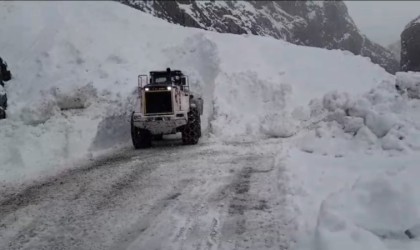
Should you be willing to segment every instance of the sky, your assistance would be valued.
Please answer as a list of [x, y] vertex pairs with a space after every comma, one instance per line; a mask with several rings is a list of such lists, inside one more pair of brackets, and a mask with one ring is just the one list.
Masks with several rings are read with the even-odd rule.
[[399, 40], [400, 35], [406, 24], [415, 18], [420, 15], [420, 1], [345, 1], [349, 12], [354, 21], [361, 31], [372, 40], [384, 46], [386, 46]]

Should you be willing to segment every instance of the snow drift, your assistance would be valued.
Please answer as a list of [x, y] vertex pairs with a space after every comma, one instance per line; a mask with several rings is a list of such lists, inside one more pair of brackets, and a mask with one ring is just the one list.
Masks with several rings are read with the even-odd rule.
[[312, 98], [320, 97], [331, 89], [359, 94], [382, 81], [392, 79], [382, 68], [371, 63], [369, 59], [343, 52], [296, 46], [270, 38], [221, 34], [173, 25], [115, 2], [1, 2], [0, 9], [3, 24], [0, 28], [0, 32], [8, 35], [0, 37], [0, 48], [15, 78], [6, 85], [9, 96], [9, 120], [0, 121], [1, 154], [0, 161], [0, 180], [7, 182], [18, 179], [31, 179], [41, 174], [49, 174], [71, 166], [74, 160], [88, 157], [99, 149], [108, 149], [129, 143], [128, 118], [137, 82], [137, 74], [168, 67], [182, 69], [189, 75], [192, 89], [203, 94], [205, 102], [205, 111], [203, 119], [203, 130], [220, 138], [257, 137], [261, 136], [288, 137], [297, 130], [300, 122], [309, 118], [307, 104]]
[[414, 189], [418, 184], [413, 176], [419, 175], [418, 168], [412, 167], [396, 173], [358, 180], [351, 188], [345, 189], [332, 195], [322, 203], [318, 220], [315, 238], [315, 249], [321, 249], [325, 250], [334, 249], [395, 249], [395, 247], [388, 247], [384, 241], [390, 241], [389, 246], [395, 241], [400, 244], [406, 240], [404, 250], [410, 244], [419, 246], [418, 242], [413, 244], [409, 239], [410, 238], [407, 234], [407, 230], [414, 231], [413, 237], [418, 237], [417, 230], [412, 230], [418, 227], [420, 220], [419, 200]]
[[414, 94], [418, 88], [416, 84], [419, 74], [398, 72], [395, 81], [385, 81], [362, 95], [352, 95], [346, 92], [333, 91], [311, 102], [310, 109], [311, 119], [318, 121], [293, 139], [297, 148], [291, 148], [288, 164], [296, 184], [297, 211], [302, 214], [300, 229], [303, 235], [299, 249], [419, 249], [420, 226], [419, 211], [420, 204], [418, 191], [420, 187], [417, 181], [420, 143], [420, 101]]
[[[396, 81], [385, 81], [380, 84], [363, 95], [351, 95], [347, 92], [341, 92], [335, 91], [327, 93], [321, 100], [313, 100], [310, 105], [312, 119], [321, 121], [307, 138], [303, 139], [301, 146], [307, 151], [313, 149], [328, 151], [329, 150], [318, 145], [323, 141], [338, 137], [353, 143], [361, 143], [367, 145], [370, 149], [374, 148], [378, 149], [398, 151], [403, 151], [416, 150], [420, 149], [420, 123], [418, 111], [420, 103], [416, 96], [411, 93], [417, 92], [420, 88], [415, 84], [420, 74], [416, 73], [409, 73], [397, 72]], [[366, 147], [361, 148], [363, 151]], [[331, 148], [329, 151], [334, 152]]]

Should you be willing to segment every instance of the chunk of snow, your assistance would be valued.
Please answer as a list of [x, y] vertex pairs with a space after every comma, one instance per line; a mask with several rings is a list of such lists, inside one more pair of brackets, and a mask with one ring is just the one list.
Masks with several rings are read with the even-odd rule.
[[271, 114], [273, 115], [268, 115], [264, 118], [262, 119], [261, 128], [262, 133], [270, 137], [277, 138], [285, 138], [293, 136], [297, 131], [298, 125], [296, 121], [289, 116], [285, 115], [277, 114]]
[[344, 119], [346, 115], [344, 111], [340, 109], [338, 109], [334, 111], [327, 115], [326, 120], [329, 121], [335, 121], [340, 124], [343, 125], [344, 125]]
[[367, 127], [366, 126], [362, 126], [357, 132], [355, 138], [361, 141], [363, 141], [371, 145], [376, 143], [378, 139], [374, 133]]
[[364, 122], [363, 118], [357, 117], [353, 117], [347, 116], [343, 118], [343, 121], [344, 131], [349, 133], [353, 133], [357, 132], [360, 128], [364, 126]]
[[349, 100], [349, 94], [345, 92], [344, 93], [340, 93], [337, 91], [333, 91], [335, 92], [328, 93], [324, 96], [323, 101], [324, 108], [325, 108], [330, 111], [334, 111], [338, 109], [344, 109], [347, 107]]
[[385, 136], [390, 129], [397, 123], [397, 121], [396, 117], [391, 114], [380, 114], [372, 111], [367, 114], [365, 122], [366, 126], [378, 137], [380, 138]]
[[326, 202], [324, 202], [321, 207], [319, 215], [315, 236], [314, 249], [319, 250], [333, 250], [337, 249], [346, 250], [362, 249], [377, 250], [382, 250], [387, 247], [375, 235], [363, 228], [356, 225], [351, 221], [340, 214], [339, 208], [330, 208], [331, 205]]
[[[412, 227], [420, 220], [418, 203], [418, 199], [414, 196], [413, 183], [404, 178], [407, 173], [403, 173], [395, 175], [384, 175], [374, 178], [368, 177], [356, 182], [351, 189], [346, 189], [333, 195], [324, 201], [321, 207], [317, 226], [316, 241], [320, 249], [387, 249], [386, 244], [385, 246], [381, 239], [391, 239], [408, 240], [408, 237], [404, 235], [404, 231]], [[415, 172], [411, 170], [407, 172]]]
[[365, 118], [369, 112], [370, 108], [371, 110], [371, 105], [367, 99], [361, 98], [363, 99], [358, 99], [357, 101], [353, 102], [351, 106], [349, 106], [348, 111], [348, 113], [350, 116], [357, 117]]
[[411, 98], [415, 98], [420, 99], [420, 73], [416, 72], [397, 72], [396, 75], [396, 87], [402, 91], [407, 93], [407, 95]]

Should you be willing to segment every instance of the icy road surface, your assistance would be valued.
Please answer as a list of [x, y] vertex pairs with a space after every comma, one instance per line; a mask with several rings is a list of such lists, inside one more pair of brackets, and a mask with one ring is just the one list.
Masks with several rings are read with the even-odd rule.
[[289, 211], [286, 192], [288, 184], [281, 158], [281, 142], [273, 139], [256, 142], [236, 143], [204, 143], [194, 146], [170, 146], [174, 141], [165, 141], [151, 149], [136, 151], [130, 148], [88, 165], [17, 192], [3, 189], [0, 204], [0, 249], [209, 249], [289, 249], [295, 225]]

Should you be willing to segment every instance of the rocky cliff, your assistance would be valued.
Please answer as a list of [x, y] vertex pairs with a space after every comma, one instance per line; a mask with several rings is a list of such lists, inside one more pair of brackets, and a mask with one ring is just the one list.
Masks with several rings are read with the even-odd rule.
[[419, 16], [406, 25], [404, 30], [401, 35], [401, 71], [420, 71], [420, 16]]

